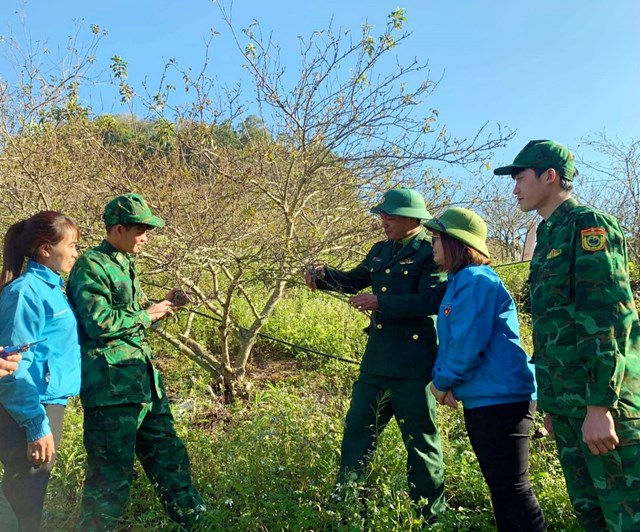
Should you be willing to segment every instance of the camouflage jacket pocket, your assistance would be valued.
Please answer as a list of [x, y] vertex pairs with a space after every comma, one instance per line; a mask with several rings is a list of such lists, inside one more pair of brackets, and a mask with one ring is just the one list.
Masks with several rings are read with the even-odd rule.
[[579, 412], [583, 412], [586, 407], [586, 393], [589, 376], [583, 361], [575, 346], [556, 346], [548, 348], [544, 355], [536, 358], [536, 375], [538, 382], [538, 391], [541, 408], [548, 412], [563, 415], [574, 416]]
[[129, 395], [133, 398], [148, 395], [149, 385], [150, 380], [147, 367], [147, 361], [143, 359], [128, 359], [130, 360], [119, 361], [115, 363], [109, 363], [108, 372], [110, 391], [112, 395]]
[[126, 361], [145, 360], [147, 353], [151, 350], [145, 345], [143, 333], [136, 335], [132, 334], [127, 337], [127, 340], [119, 339], [110, 340], [105, 346], [101, 348], [97, 351], [103, 354], [108, 364], [118, 364]]
[[569, 261], [559, 261], [555, 263], [548, 264], [541, 268], [539, 274], [532, 299], [532, 304], [534, 307], [534, 314], [544, 314], [547, 309], [569, 305], [572, 300], [572, 282], [570, 269], [571, 265]]

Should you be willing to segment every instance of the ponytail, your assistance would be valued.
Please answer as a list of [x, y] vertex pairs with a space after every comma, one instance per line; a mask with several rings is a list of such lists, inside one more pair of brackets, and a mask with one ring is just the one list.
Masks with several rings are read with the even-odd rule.
[[2, 289], [20, 274], [24, 263], [24, 251], [21, 242], [27, 221], [23, 220], [12, 225], [7, 231], [4, 239], [2, 272], [0, 274], [0, 289]]
[[0, 274], [0, 291], [21, 274], [25, 258], [37, 260], [41, 245], [56, 245], [65, 238], [66, 231], [73, 230], [79, 237], [79, 229], [76, 223], [70, 218], [56, 211], [42, 211], [29, 218], [13, 224], [7, 231], [4, 239], [2, 272]]

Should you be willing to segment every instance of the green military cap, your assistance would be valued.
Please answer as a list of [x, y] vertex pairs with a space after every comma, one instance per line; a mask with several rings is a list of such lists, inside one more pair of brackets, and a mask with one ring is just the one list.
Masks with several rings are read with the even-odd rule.
[[512, 164], [494, 169], [494, 175], [513, 175], [525, 169], [530, 168], [545, 170], [552, 168], [559, 172], [562, 178], [571, 181], [573, 180], [577, 172], [574, 166], [574, 156], [568, 148], [552, 140], [532, 140], [519, 152]]
[[128, 193], [119, 196], [110, 201], [105, 208], [104, 214], [103, 218], [106, 226], [110, 226], [118, 224], [143, 224], [158, 228], [162, 228], [165, 223], [163, 219], [154, 215], [142, 196], [134, 193]]
[[489, 258], [490, 256], [486, 242], [487, 236], [487, 227], [485, 222], [479, 215], [468, 209], [462, 208], [449, 208], [439, 217], [435, 217], [423, 223], [423, 225], [432, 230], [440, 233], [444, 233], [458, 240]]
[[403, 187], [390, 190], [384, 194], [383, 201], [370, 209], [370, 212], [376, 214], [383, 214], [407, 217], [421, 219], [430, 219], [431, 215], [426, 208], [424, 199], [420, 193], [412, 189]]

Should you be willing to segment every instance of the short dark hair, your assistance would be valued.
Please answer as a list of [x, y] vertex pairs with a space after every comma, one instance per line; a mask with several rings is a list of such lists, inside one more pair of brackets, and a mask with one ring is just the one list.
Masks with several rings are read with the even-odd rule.
[[490, 265], [491, 259], [483, 255], [483, 254], [460, 241], [444, 233], [437, 233], [441, 240], [443, 252], [443, 260], [440, 266], [441, 271], [451, 273], [455, 273], [469, 265]]
[[[562, 190], [570, 191], [574, 188], [572, 182], [562, 177], [560, 172], [554, 168], [560, 177], [560, 183]], [[544, 169], [538, 168], [530, 168], [535, 172], [536, 178], [540, 178], [543, 173], [548, 170], [548, 168]], [[575, 171], [575, 175], [579, 175], [577, 169]]]
[[155, 227], [147, 224], [135, 223], [131, 224], [117, 224], [105, 225], [107, 234], [110, 233], [111, 229], [117, 225], [121, 225], [124, 226], [127, 230], [134, 227], [143, 227], [148, 231], [154, 229]]

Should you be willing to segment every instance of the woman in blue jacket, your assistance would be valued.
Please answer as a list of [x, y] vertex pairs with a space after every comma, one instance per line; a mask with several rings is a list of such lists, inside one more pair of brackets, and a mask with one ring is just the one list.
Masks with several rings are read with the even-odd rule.
[[57, 212], [43, 211], [10, 227], [4, 239], [3, 268], [0, 277], [0, 346], [11, 346], [40, 342], [23, 352], [17, 371], [0, 379], [0, 460], [4, 467], [3, 490], [18, 521], [20, 530], [37, 530], [40, 522], [47, 484], [54, 462], [62, 431], [64, 410], [68, 398], [79, 393], [80, 383], [80, 352], [76, 320], [64, 292], [60, 272], [68, 273], [76, 260], [79, 229], [73, 220]]
[[486, 244], [487, 228], [482, 218], [468, 209], [452, 208], [445, 211], [440, 218], [433, 218], [424, 224], [433, 231], [434, 259], [448, 275], [447, 289], [440, 307], [437, 322], [439, 349], [433, 373], [431, 389], [438, 402], [456, 408], [458, 399], [463, 402], [466, 429], [482, 472], [491, 492], [495, 520], [499, 531], [546, 531], [543, 514], [531, 487], [528, 473], [529, 431], [536, 405], [536, 389], [533, 371], [527, 354], [520, 345], [517, 313], [513, 300], [497, 274], [490, 267], [489, 251]]

